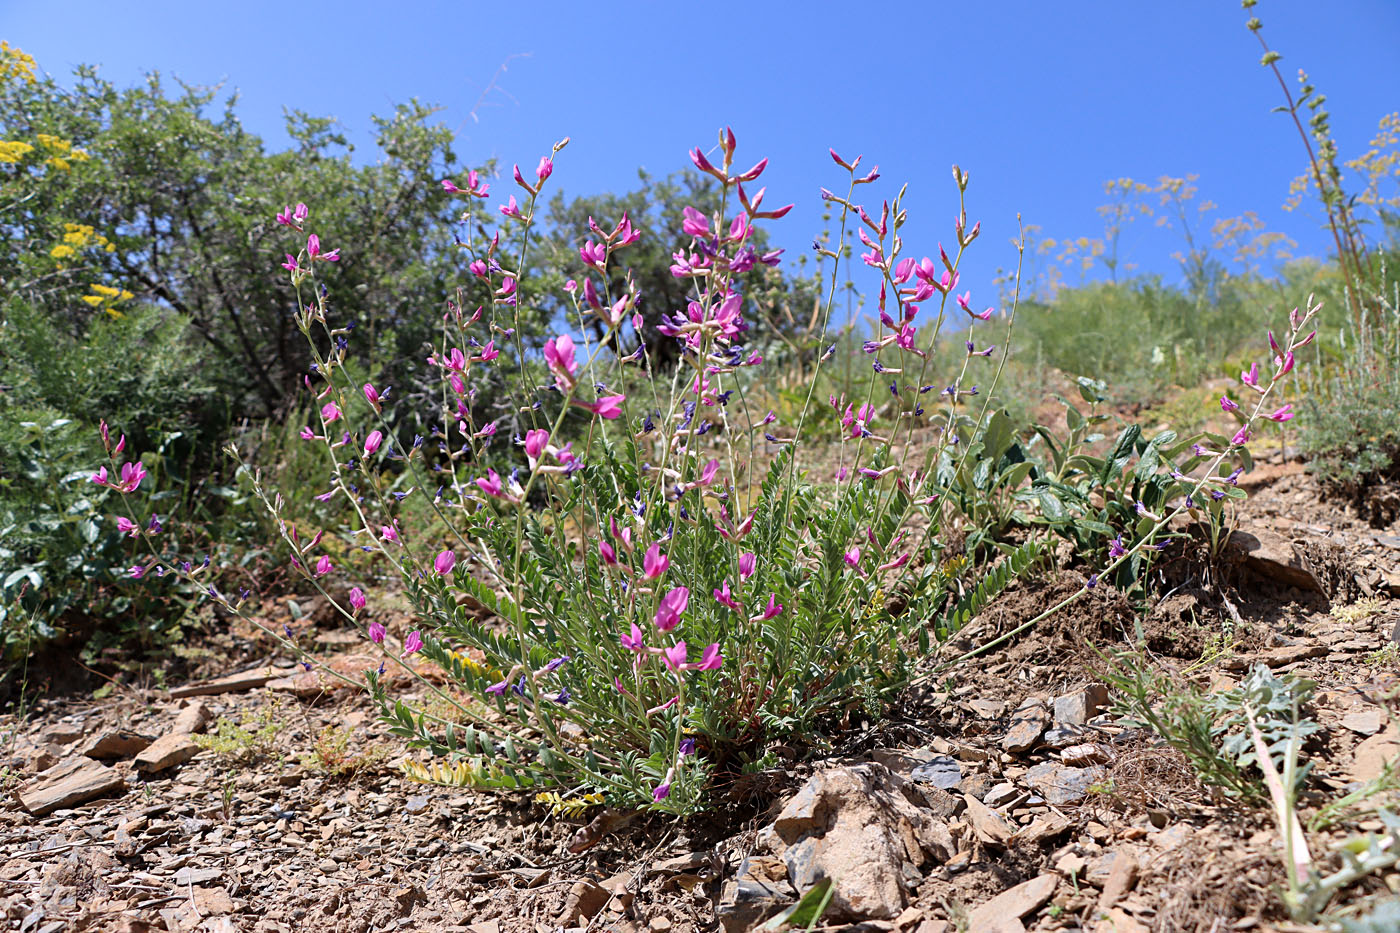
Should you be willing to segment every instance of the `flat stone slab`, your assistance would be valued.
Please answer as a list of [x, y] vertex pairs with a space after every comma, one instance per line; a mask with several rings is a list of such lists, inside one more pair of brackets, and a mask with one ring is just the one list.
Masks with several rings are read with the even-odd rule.
[[247, 690], [263, 686], [271, 680], [283, 676], [283, 672], [269, 666], [265, 666], [199, 683], [187, 685], [169, 690], [169, 697], [176, 698], [216, 695]]
[[137, 756], [133, 763], [137, 769], [149, 772], [156, 772], [164, 770], [187, 761], [200, 751], [200, 746], [188, 735], [172, 733], [160, 737]]
[[147, 748], [153, 741], [152, 737], [121, 729], [101, 731], [80, 749], [80, 754], [92, 759], [114, 759], [125, 758], [138, 754]]
[[33, 815], [43, 816], [56, 810], [75, 806], [89, 800], [125, 789], [125, 780], [117, 771], [90, 758], [79, 756], [64, 761], [42, 773], [19, 789], [18, 798], [22, 806]]

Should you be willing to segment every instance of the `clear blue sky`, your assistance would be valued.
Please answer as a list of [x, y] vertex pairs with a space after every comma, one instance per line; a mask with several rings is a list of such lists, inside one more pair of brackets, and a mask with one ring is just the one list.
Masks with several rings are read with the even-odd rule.
[[[42, 69], [62, 77], [77, 63], [98, 63], [107, 78], [126, 85], [152, 68], [191, 82], [239, 89], [244, 124], [279, 145], [284, 105], [339, 118], [359, 144], [368, 141], [369, 113], [414, 96], [445, 106], [443, 121], [459, 130], [458, 153], [470, 162], [493, 157], [531, 167], [557, 137], [573, 137], [553, 179], [572, 194], [629, 188], [640, 165], [659, 175], [685, 166], [688, 146], [713, 144], [716, 127], [731, 123], [739, 137], [741, 162], [769, 156], [769, 205], [795, 201], [799, 208], [770, 228], [778, 244], [803, 251], [820, 228], [818, 186], [838, 187], [842, 176], [825, 154], [828, 146], [882, 168], [881, 194], [909, 181], [907, 248], [918, 256], [949, 240], [956, 203], [948, 168], [955, 161], [971, 172], [970, 216], [983, 222], [984, 237], [970, 256], [964, 282], [990, 301], [992, 271], [1015, 260], [1008, 243], [1018, 212], [1052, 236], [1099, 235], [1103, 181], [1200, 173], [1199, 189], [1228, 215], [1254, 210], [1314, 255], [1328, 249], [1316, 208], [1287, 215], [1279, 208], [1305, 158], [1287, 117], [1269, 112], [1282, 101], [1236, 0], [834, 3], [382, 2], [141, 2], [137, 0], [0, 0], [0, 36], [36, 55]], [[1361, 151], [1383, 114], [1400, 108], [1400, 3], [1395, 0], [1263, 0], [1256, 9], [1289, 77], [1304, 66], [1326, 94], [1344, 157]], [[1174, 240], [1155, 239], [1144, 226], [1125, 237], [1126, 258], [1175, 280]]]

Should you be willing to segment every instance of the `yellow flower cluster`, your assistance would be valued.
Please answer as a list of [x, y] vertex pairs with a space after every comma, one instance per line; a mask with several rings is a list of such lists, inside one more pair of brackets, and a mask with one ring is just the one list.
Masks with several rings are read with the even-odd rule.
[[74, 256], [80, 250], [90, 247], [100, 248], [109, 253], [115, 252], [116, 246], [104, 236], [96, 232], [91, 225], [64, 223], [65, 232], [61, 243], [50, 249], [50, 256], [60, 260]]
[[17, 78], [31, 85], [36, 83], [35, 71], [36, 65], [35, 59], [17, 47], [10, 46], [6, 41], [0, 40], [0, 84], [12, 78]]
[[[84, 149], [74, 147], [70, 141], [49, 134], [39, 133], [36, 138], [46, 156], [42, 164], [66, 172], [71, 170], [71, 162], [89, 161], [90, 155]], [[26, 142], [16, 141], [0, 141], [0, 163], [18, 163], [35, 150], [35, 146]]]
[[71, 161], [86, 161], [91, 157], [84, 149], [74, 148], [70, 141], [49, 134], [39, 133], [36, 138], [45, 151], [49, 153], [43, 164], [65, 172], [71, 170]]
[[107, 314], [114, 318], [120, 318], [124, 316], [122, 312], [111, 306], [130, 299], [135, 296], [130, 291], [92, 282], [90, 287], [94, 294], [85, 295], [80, 299], [94, 308], [103, 307]]
[[34, 146], [21, 141], [0, 141], [0, 163], [18, 163], [27, 155], [34, 150]]

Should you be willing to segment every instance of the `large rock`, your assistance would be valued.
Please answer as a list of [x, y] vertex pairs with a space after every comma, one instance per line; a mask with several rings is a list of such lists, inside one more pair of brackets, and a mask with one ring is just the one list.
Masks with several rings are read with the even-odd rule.
[[113, 759], [129, 757], [139, 753], [149, 746], [153, 740], [150, 736], [123, 729], [109, 729], [96, 734], [91, 741], [84, 744], [79, 753], [84, 756], [95, 759]]
[[1094, 683], [1068, 694], [1057, 697], [1054, 701], [1054, 719], [1057, 726], [1066, 727], [1082, 727], [1107, 707], [1109, 697], [1107, 687], [1100, 683]]
[[786, 865], [788, 883], [799, 893], [826, 877], [835, 883], [829, 918], [853, 920], [890, 919], [899, 915], [908, 904], [909, 887], [918, 879], [918, 867], [930, 861], [943, 862], [956, 853], [948, 827], [910, 801], [915, 788], [875, 762], [856, 766], [838, 767], [816, 773], [786, 804], [772, 826], [762, 832], [761, 841]]
[[133, 763], [137, 769], [149, 772], [159, 772], [187, 761], [200, 751], [200, 747], [189, 735], [171, 733], [161, 737], [136, 756]]
[[126, 782], [119, 773], [95, 760], [82, 756], [69, 759], [42, 773], [19, 789], [18, 798], [21, 805], [33, 815], [42, 816], [59, 809], [71, 807], [103, 795], [124, 790]]
[[1319, 593], [1324, 593], [1324, 587], [1312, 570], [1300, 556], [1291, 541], [1276, 533], [1262, 528], [1257, 528], [1251, 532], [1237, 530], [1228, 537], [1227, 552], [1242, 565], [1265, 579]]
[[1010, 726], [1002, 742], [1003, 749], [1012, 754], [1021, 754], [1034, 747], [1051, 723], [1051, 713], [1043, 702], [1037, 699], [1028, 699], [1013, 713]]
[[1058, 874], [1046, 873], [1036, 878], [1013, 887], [972, 910], [968, 917], [968, 933], [991, 933], [1022, 927], [1020, 921], [1050, 900], [1059, 882]]
[[1075, 803], [1085, 798], [1093, 787], [1106, 778], [1107, 771], [1101, 767], [1072, 767], [1056, 762], [1044, 762], [1033, 766], [1028, 770], [1024, 780], [1033, 787], [1053, 806]]

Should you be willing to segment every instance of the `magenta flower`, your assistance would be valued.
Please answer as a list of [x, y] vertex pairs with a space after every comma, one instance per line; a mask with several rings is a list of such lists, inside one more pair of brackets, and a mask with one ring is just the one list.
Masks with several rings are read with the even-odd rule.
[[526, 432], [524, 444], [527, 455], [531, 461], [537, 460], [548, 444], [549, 432], [543, 429], [533, 429]]
[[1258, 382], [1258, 367], [1257, 363], [1252, 363], [1249, 372], [1241, 372], [1241, 382], [1257, 390], [1260, 388]]
[[421, 650], [423, 646], [423, 640], [419, 631], [416, 630], [409, 633], [404, 642], [404, 648], [403, 655], [407, 655], [415, 653]]
[[1278, 369], [1274, 378], [1276, 379], [1290, 372], [1294, 366], [1295, 361], [1293, 352], [1290, 350], [1284, 354], [1281, 358], [1276, 358], [1275, 362]]
[[1238, 446], [1246, 443], [1249, 438], [1249, 425], [1244, 425], [1236, 432], [1231, 441], [1232, 445]]
[[537, 167], [537, 176], [538, 182], [543, 182], [552, 174], [553, 168], [553, 161], [547, 156], [541, 158]]
[[1220, 399], [1220, 406], [1222, 411], [1229, 412], [1237, 411], [1239, 408], [1238, 404], [1236, 403], [1227, 396], [1222, 395]]
[[670, 564], [669, 558], [660, 552], [659, 543], [654, 542], [647, 550], [644, 555], [643, 562], [644, 576], [648, 579], [656, 579], [666, 572]]
[[598, 549], [601, 557], [605, 564], [612, 566], [617, 565], [617, 558], [615, 550], [607, 541], [600, 540]]
[[644, 635], [643, 631], [633, 622], [630, 628], [630, 634], [619, 636], [620, 644], [627, 649], [636, 652], [642, 652], [646, 650]]
[[1127, 553], [1122, 541], [1122, 536], [1118, 535], [1109, 543], [1109, 555], [1110, 559], [1117, 559]]
[[138, 525], [123, 517], [117, 517], [116, 522], [118, 531], [123, 534], [128, 534], [134, 538], [138, 533]]
[[720, 465], [718, 459], [711, 459], [702, 470], [698, 483], [701, 486], [706, 486], [713, 483], [718, 471]]
[[490, 340], [483, 348], [479, 358], [483, 362], [490, 362], [496, 359], [499, 355], [499, 350], [494, 345], [494, 340]]
[[727, 578], [720, 588], [713, 589], [713, 595], [717, 602], [733, 610], [739, 611], [741, 608], [740, 604], [733, 598]]
[[363, 386], [363, 393], [366, 399], [376, 412], [381, 411], [381, 395], [371, 383], [365, 383]]
[[366, 457], [374, 453], [380, 448], [383, 438], [382, 432], [378, 430], [373, 430], [366, 438], [364, 444], [364, 454]]
[[708, 237], [710, 233], [708, 221], [705, 215], [693, 207], [686, 206], [682, 209], [684, 218], [682, 228], [685, 233], [694, 237]]
[[90, 476], [90, 482], [104, 486], [109, 485], [108, 478], [107, 468], [103, 465], [99, 470]]
[[846, 551], [843, 557], [844, 562], [849, 566], [853, 568], [857, 567], [859, 563], [861, 554], [859, 547], [853, 545], [850, 549]]
[[477, 277], [486, 277], [489, 271], [486, 262], [478, 259], [471, 262], [468, 267], [470, 272]]
[[307, 252], [310, 259], [314, 261], [328, 261], [333, 262], [339, 260], [339, 250], [337, 249], [322, 253], [319, 237], [315, 233], [308, 236], [307, 248]]
[[578, 365], [575, 359], [575, 348], [571, 337], [566, 334], [547, 340], [544, 349], [544, 354], [547, 365], [555, 377], [557, 386], [561, 391], [571, 388], [576, 380]]
[[328, 555], [322, 555], [318, 560], [315, 566], [314, 576], [320, 577], [330, 573], [334, 568], [332, 563]]
[[750, 552], [746, 552], [740, 556], [739, 563], [739, 573], [742, 580], [746, 580], [754, 574], [756, 567], [756, 554]]
[[386, 633], [385, 627], [380, 622], [374, 621], [368, 624], [368, 635], [371, 641], [376, 644], [381, 644], [384, 640]]
[[662, 631], [669, 631], [675, 628], [688, 604], [689, 589], [683, 586], [674, 588], [662, 597], [655, 616], [655, 625]]
[[505, 498], [501, 479], [495, 471], [488, 468], [486, 477], [475, 479], [475, 484], [484, 492], [488, 495], [498, 498]]
[[1264, 416], [1270, 420], [1282, 423], [1294, 418], [1294, 413], [1292, 410], [1292, 403], [1288, 403], [1272, 412]]
[[580, 257], [585, 264], [602, 271], [607, 255], [606, 247], [601, 244], [596, 244], [590, 239], [579, 250]]
[[354, 610], [358, 611], [364, 609], [367, 604], [366, 596], [362, 590], [357, 587], [353, 587], [349, 592], [349, 601]]
[[703, 650], [700, 662], [694, 666], [694, 670], [705, 671], [718, 669], [722, 666], [723, 660], [718, 643], [712, 643]]
[[776, 602], [776, 594], [770, 594], [769, 600], [761, 618], [766, 621], [780, 615], [784, 610], [784, 606]]
[[514, 196], [510, 195], [508, 204], [499, 206], [500, 213], [505, 216], [517, 218], [521, 218], [521, 212]]
[[686, 642], [682, 640], [671, 647], [663, 650], [663, 660], [667, 667], [673, 671], [680, 671], [685, 667], [687, 656], [687, 647]]
[[321, 415], [324, 421], [328, 423], [338, 420], [343, 415], [333, 400], [326, 403], [321, 410]]
[[393, 542], [398, 542], [398, 534], [396, 529], [390, 525], [385, 525], [380, 528], [382, 540]]
[[615, 420], [622, 414], [621, 403], [627, 399], [625, 395], [620, 394], [616, 395], [604, 396], [590, 404], [584, 403], [584, 407], [606, 420]]
[[142, 462], [130, 463], [124, 463], [121, 469], [121, 480], [115, 484], [107, 483], [105, 467], [100, 469], [98, 474], [101, 478], [94, 477], [93, 481], [105, 485], [109, 485], [121, 492], [128, 493], [135, 491], [139, 486], [147, 473]]
[[453, 569], [456, 562], [455, 553], [449, 549], [441, 552], [436, 556], [434, 563], [434, 568], [439, 575], [448, 575]]

